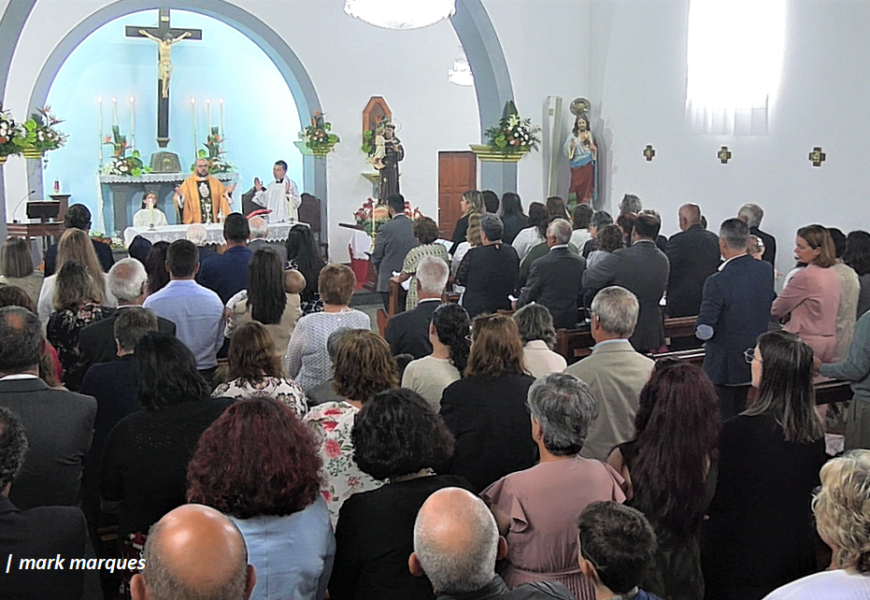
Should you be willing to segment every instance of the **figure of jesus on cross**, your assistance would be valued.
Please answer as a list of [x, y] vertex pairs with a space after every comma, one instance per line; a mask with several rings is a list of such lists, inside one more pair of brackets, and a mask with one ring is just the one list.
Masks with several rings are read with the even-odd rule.
[[191, 32], [185, 32], [174, 39], [171, 33], [166, 33], [162, 39], [152, 35], [143, 29], [139, 29], [139, 33], [143, 36], [157, 43], [158, 45], [158, 71], [160, 79], [162, 83], [161, 93], [162, 97], [168, 99], [169, 95], [169, 85], [173, 67], [171, 60], [171, 52], [173, 44], [190, 36]]

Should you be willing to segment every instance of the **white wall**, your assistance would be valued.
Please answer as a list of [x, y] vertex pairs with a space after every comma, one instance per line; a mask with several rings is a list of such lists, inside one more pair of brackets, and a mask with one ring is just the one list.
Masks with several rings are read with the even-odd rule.
[[[767, 136], [716, 136], [688, 134], [684, 124], [688, 0], [597, 0], [592, 7], [594, 97], [602, 103], [603, 117], [614, 136], [613, 193], [614, 206], [625, 192], [637, 193], [647, 206], [661, 210], [665, 234], [677, 231], [676, 214], [680, 203], [699, 202], [714, 231], [745, 202], [757, 202], [767, 211], [762, 228], [777, 236], [779, 270], [787, 270], [793, 262], [794, 231], [812, 221], [848, 230], [870, 228], [870, 220], [860, 208], [870, 188], [870, 174], [864, 165], [867, 154], [866, 132], [870, 130], [870, 115], [866, 103], [870, 86], [866, 72], [870, 59], [870, 42], [864, 33], [870, 20], [870, 3], [845, 0], [808, 0], [789, 2], [784, 73], [777, 100], [772, 110], [771, 131]], [[813, 168], [807, 157], [814, 146], [822, 146], [829, 159], [821, 168]], [[734, 157], [726, 167], [715, 158], [720, 146], [728, 145]], [[652, 144], [658, 153], [651, 164], [641, 154], [646, 144]]]

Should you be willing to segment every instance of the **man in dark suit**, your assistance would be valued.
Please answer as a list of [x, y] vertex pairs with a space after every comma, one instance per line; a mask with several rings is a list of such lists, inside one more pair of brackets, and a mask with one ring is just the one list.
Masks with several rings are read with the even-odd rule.
[[757, 236], [764, 243], [764, 252], [761, 258], [775, 267], [776, 247], [776, 241], [773, 236], [759, 229], [764, 215], [763, 209], [758, 204], [748, 203], [740, 207], [737, 218], [746, 223], [749, 227], [749, 234]]
[[660, 220], [653, 215], [643, 214], [637, 217], [632, 234], [632, 245], [628, 248], [618, 250], [606, 256], [583, 274], [583, 286], [594, 291], [614, 285], [627, 289], [637, 296], [640, 305], [637, 325], [630, 341], [637, 352], [648, 353], [657, 351], [665, 344], [664, 331], [660, 302], [666, 287], [669, 271], [669, 263], [666, 255], [657, 248], [655, 243], [660, 227]]
[[371, 257], [372, 265], [378, 273], [378, 278], [376, 290], [382, 297], [385, 309], [389, 311], [389, 301], [390, 279], [394, 272], [401, 272], [404, 260], [408, 252], [419, 244], [413, 233], [413, 223], [404, 213], [405, 198], [400, 194], [393, 194], [387, 198], [388, 207], [391, 220], [380, 227], [377, 232], [375, 247]]
[[679, 223], [681, 231], [670, 238], [667, 243], [666, 252], [670, 266], [667, 289], [667, 299], [666, 314], [671, 317], [697, 316], [700, 309], [703, 286], [708, 277], [717, 271], [720, 261], [719, 238], [713, 233], [704, 229], [701, 223], [701, 210], [697, 204], [685, 204], [679, 210]]
[[[84, 374], [94, 364], [111, 362], [118, 359], [118, 351], [114, 332], [116, 320], [121, 313], [130, 307], [140, 307], [145, 298], [145, 286], [147, 279], [147, 274], [141, 262], [131, 258], [125, 258], [116, 263], [109, 271], [108, 285], [111, 292], [118, 300], [118, 308], [111, 316], [96, 322], [84, 328], [80, 333], [79, 340], [82, 368], [80, 372]], [[175, 336], [176, 326], [172, 321], [158, 316], [158, 327], [160, 331]]]
[[[29, 444], [21, 420], [11, 409], [0, 407], [0, 556], [5, 558], [12, 555], [0, 569], [0, 597], [14, 599], [43, 598], [62, 598], [77, 599], [83, 596], [85, 569], [72, 569], [70, 563], [74, 559], [86, 558], [87, 534], [84, 516], [78, 508], [66, 506], [37, 507], [26, 510], [18, 508], [9, 498], [12, 483], [24, 463]], [[28, 564], [27, 559], [44, 559], [61, 557], [62, 565], [43, 566], [37, 570], [37, 565]], [[53, 482], [46, 479], [44, 486], [51, 486]]]
[[18, 479], [10, 500], [20, 509], [25, 510], [35, 507], [57, 505], [74, 506], [79, 502], [82, 468], [91, 445], [97, 402], [92, 398], [60, 389], [49, 388], [38, 376], [43, 337], [41, 323], [36, 315], [20, 307], [9, 306], [0, 309], [0, 405], [9, 408], [20, 417], [29, 436], [29, 450], [26, 463]]
[[518, 309], [533, 302], [543, 305], [551, 312], [555, 328], [575, 328], [578, 321], [578, 304], [582, 302], [582, 277], [586, 267], [585, 259], [569, 251], [568, 246], [572, 232], [571, 225], [566, 219], [557, 219], [549, 224], [547, 231], [548, 254], [535, 261], [531, 268], [528, 280], [514, 308]]
[[725, 261], [717, 273], [708, 278], [703, 290], [703, 299], [696, 325], [696, 336], [706, 342], [703, 368], [714, 384], [720, 399], [720, 407], [723, 420], [741, 412], [745, 408], [746, 396], [751, 380], [751, 370], [743, 355], [746, 350], [754, 347], [758, 336], [767, 330], [771, 307], [774, 296], [774, 271], [769, 263], [752, 258], [745, 252], [750, 230], [741, 219], [732, 218], [723, 222], [720, 229], [720, 250]]
[[247, 288], [247, 266], [253, 254], [247, 247], [247, 242], [250, 236], [250, 230], [248, 220], [240, 213], [232, 213], [226, 217], [223, 227], [223, 234], [227, 244], [225, 252], [214, 256], [202, 263], [196, 279], [199, 284], [216, 292], [225, 305], [233, 295]]
[[[91, 214], [88, 208], [81, 204], [74, 204], [68, 208], [64, 218], [64, 229], [76, 228], [89, 233], [91, 226]], [[102, 242], [91, 239], [92, 244], [104, 272], [108, 272], [114, 262], [111, 247]], [[55, 273], [58, 245], [53, 243], [47, 250], [44, 259], [44, 274], [46, 278]]]
[[259, 216], [249, 218], [250, 234], [251, 238], [247, 246], [252, 253], [256, 252], [260, 248], [269, 247], [275, 250], [281, 258], [282, 262], [287, 262], [287, 254], [286, 247], [283, 243], [277, 242], [271, 243], [266, 240], [269, 233], [268, 222], [263, 218]]
[[419, 302], [417, 307], [412, 310], [395, 315], [390, 318], [385, 333], [385, 339], [390, 344], [392, 355], [409, 354], [416, 360], [432, 353], [432, 346], [429, 339], [429, 329], [433, 313], [441, 303], [441, 297], [449, 276], [449, 267], [441, 258], [429, 256], [423, 258], [418, 265], [416, 275]]

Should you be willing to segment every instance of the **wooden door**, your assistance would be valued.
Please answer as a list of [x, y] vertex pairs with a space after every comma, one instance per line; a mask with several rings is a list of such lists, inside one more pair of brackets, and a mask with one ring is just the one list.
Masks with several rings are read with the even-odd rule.
[[476, 157], [472, 151], [458, 151], [456, 152], [439, 152], [439, 184], [438, 223], [442, 238], [451, 239], [457, 222], [463, 215], [460, 205], [460, 200], [463, 193], [477, 188]]

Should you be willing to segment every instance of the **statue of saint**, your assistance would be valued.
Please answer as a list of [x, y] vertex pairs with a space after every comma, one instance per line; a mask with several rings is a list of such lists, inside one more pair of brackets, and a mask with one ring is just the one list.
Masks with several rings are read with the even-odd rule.
[[[395, 124], [386, 122], [383, 129], [383, 157], [378, 159], [382, 166], [378, 169], [379, 175], [379, 203], [384, 205], [389, 196], [400, 193], [399, 176], [399, 163], [404, 157], [404, 150], [399, 139], [395, 137]], [[380, 154], [377, 148], [375, 154]]]
[[163, 39], [158, 38], [144, 30], [138, 30], [141, 35], [157, 43], [159, 60], [158, 65], [158, 71], [161, 82], [161, 93], [163, 98], [169, 98], [169, 85], [173, 67], [171, 60], [171, 54], [172, 46], [179, 41], [190, 36], [190, 32], [186, 32], [174, 39], [170, 33], [166, 33]]
[[597, 150], [592, 133], [589, 129], [589, 123], [586, 113], [579, 113], [576, 117], [572, 132], [565, 145], [565, 153], [569, 160], [571, 176], [569, 190], [569, 197], [573, 193], [578, 204], [587, 203], [593, 200], [596, 190], [596, 172]]

